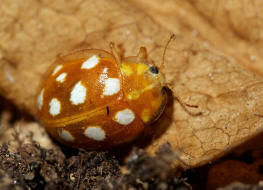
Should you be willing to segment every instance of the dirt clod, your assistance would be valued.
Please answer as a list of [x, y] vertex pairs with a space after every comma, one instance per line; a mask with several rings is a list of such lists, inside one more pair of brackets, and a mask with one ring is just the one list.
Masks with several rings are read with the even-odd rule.
[[18, 152], [12, 153], [8, 150], [8, 145], [6, 144], [2, 145], [0, 149], [0, 177], [1, 181], [5, 180], [5, 184], [1, 182], [1, 187], [5, 186], [6, 189], [20, 188], [25, 189], [75, 189], [73, 188], [82, 189], [90, 189], [98, 187], [99, 182], [105, 178], [111, 179], [119, 176], [119, 168], [118, 161], [111, 156], [110, 156], [105, 152], [95, 153], [97, 152], [79, 152], [79, 156], [73, 156], [77, 159], [72, 164], [72, 158], [66, 158], [64, 154], [59, 150], [47, 150], [32, 141], [32, 144], [26, 144], [21, 146]]
[[21, 144], [17, 151], [13, 153], [9, 151], [7, 142], [0, 147], [0, 185], [1, 189], [159, 189], [163, 190], [176, 189], [190, 189], [189, 185], [182, 179], [178, 178], [176, 173], [170, 167], [173, 160], [171, 156], [173, 152], [169, 151], [169, 146], [163, 148], [156, 157], [151, 157], [144, 151], [140, 149], [134, 150], [130, 158], [125, 165], [127, 172], [121, 172], [119, 161], [112, 155], [107, 152], [101, 152], [80, 150], [74, 155], [67, 155], [59, 149], [45, 149], [33, 141], [31, 143], [25, 144]]
[[[175, 171], [171, 166], [172, 161], [174, 161], [174, 155], [171, 150], [169, 145], [161, 146], [160, 153], [155, 157], [150, 157], [146, 152], [141, 149], [137, 149], [133, 151], [126, 165], [128, 173], [123, 175], [115, 184], [112, 189], [156, 189], [165, 190], [174, 189], [179, 190], [191, 189], [190, 186], [186, 183], [185, 179], [179, 178], [177, 173]], [[104, 189], [108, 189], [111, 187], [104, 184]]]

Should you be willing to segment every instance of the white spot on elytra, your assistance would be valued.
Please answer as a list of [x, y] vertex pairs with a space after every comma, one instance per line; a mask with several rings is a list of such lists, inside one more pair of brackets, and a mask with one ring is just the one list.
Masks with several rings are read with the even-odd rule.
[[83, 85], [82, 84], [80, 80], [78, 83], [76, 83], [71, 92], [70, 100], [72, 103], [72, 104], [76, 105], [81, 104], [85, 102], [86, 94], [86, 87]]
[[105, 67], [102, 72], [102, 73], [99, 78], [99, 82], [102, 83], [104, 83], [105, 79], [108, 78], [108, 73], [107, 75], [108, 69], [109, 68]]
[[103, 91], [103, 95], [113, 95], [119, 92], [120, 90], [120, 80], [117, 78], [107, 78], [109, 79], [105, 79], [105, 86]]
[[58, 67], [57, 65], [53, 71], [52, 75], [55, 75], [61, 68], [62, 70], [62, 65], [58, 65]]
[[74, 138], [69, 131], [68, 131], [64, 129], [60, 129], [62, 130], [58, 130], [58, 134], [63, 140], [68, 141], [69, 141], [69, 142], [74, 140]]
[[65, 73], [60, 74], [56, 79], [57, 82], [59, 82], [63, 83], [65, 81], [67, 74], [68, 73], [63, 72]]
[[104, 130], [99, 127], [100, 126], [89, 126], [89, 127], [85, 129], [84, 134], [87, 137], [94, 140], [99, 141], [103, 141], [105, 138], [105, 134]]
[[117, 122], [122, 125], [127, 125], [131, 123], [135, 118], [135, 116], [133, 112], [131, 112], [133, 111], [129, 109], [126, 109], [122, 110], [116, 113], [113, 119]]
[[55, 116], [59, 114], [60, 113], [61, 105], [59, 100], [55, 98], [54, 98], [50, 101], [49, 106], [49, 113], [53, 116]]
[[43, 101], [44, 90], [43, 88], [40, 92], [40, 93], [37, 99], [37, 105], [39, 110], [41, 110], [42, 109]]
[[94, 55], [91, 57], [82, 64], [81, 69], [90, 69], [96, 66], [99, 62], [99, 58], [95, 55]]
[[102, 73], [106, 74], [108, 72], [108, 68], [106, 67], [105, 67], [102, 72]]

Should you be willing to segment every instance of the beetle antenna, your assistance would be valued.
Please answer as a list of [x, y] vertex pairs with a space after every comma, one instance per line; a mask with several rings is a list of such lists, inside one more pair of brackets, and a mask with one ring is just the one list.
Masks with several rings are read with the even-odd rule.
[[112, 42], [110, 42], [110, 48], [113, 55], [118, 65], [121, 66], [121, 58], [117, 51], [114, 43]]
[[166, 44], [164, 50], [162, 58], [162, 62], [160, 68], [160, 70], [163, 70], [164, 64], [164, 62], [166, 51], [168, 47], [168, 46], [173, 39], [175, 39], [175, 34], [172, 34]]

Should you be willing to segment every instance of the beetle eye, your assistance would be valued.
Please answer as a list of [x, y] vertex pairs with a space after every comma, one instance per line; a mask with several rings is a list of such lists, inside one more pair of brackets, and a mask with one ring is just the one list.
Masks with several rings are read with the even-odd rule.
[[150, 66], [150, 69], [151, 73], [156, 74], [160, 73], [159, 72], [158, 68], [154, 66]]

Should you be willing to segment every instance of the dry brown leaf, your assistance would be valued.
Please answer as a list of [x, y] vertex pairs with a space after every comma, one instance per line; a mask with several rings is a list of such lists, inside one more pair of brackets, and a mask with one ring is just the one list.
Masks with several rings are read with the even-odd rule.
[[[148, 150], [152, 152], [156, 151], [160, 145], [166, 142], [170, 142], [174, 149], [184, 153], [180, 156], [188, 165], [193, 165], [205, 163], [230, 150], [230, 149], [256, 135], [262, 131], [262, 108], [263, 84], [262, 78], [246, 71], [230, 62], [226, 57], [212, 53], [211, 51], [192, 47], [191, 51], [178, 50], [178, 51], [169, 50], [167, 63], [165, 72], [168, 85], [173, 92], [173, 95], [179, 98], [180, 102], [174, 100], [173, 106], [172, 121], [166, 131], [149, 146]], [[172, 53], [177, 59], [170, 59]], [[168, 108], [168, 119], [171, 111]]]
[[231, 59], [236, 64], [238, 64], [258, 74], [263, 75], [263, 64], [261, 63], [263, 58], [263, 17], [262, 13], [263, 9], [263, 2], [259, 0], [247, 0], [243, 1], [235, 0], [216, 0], [212, 1], [202, 0], [190, 0], [186, 1], [174, 0], [165, 0], [167, 1], [157, 0], [152, 1], [128, 0], [144, 12], [148, 13], [154, 20], [165, 28], [177, 33], [181, 33], [185, 36], [194, 41], [196, 40], [201, 42], [204, 46], [215, 47]]
[[[108, 1], [104, 0], [90, 1], [40, 1], [27, 0], [22, 2], [3, 0], [0, 6], [0, 91], [2, 95], [16, 104], [20, 109], [24, 109], [33, 115], [36, 111], [35, 100], [36, 93], [41, 77], [59, 53], [64, 53], [73, 49], [85, 47], [108, 49], [109, 42], [113, 41], [125, 51], [125, 55], [135, 55], [140, 46], [146, 46], [149, 52], [149, 57], [157, 64], [161, 63], [164, 46], [170, 36], [170, 32], [176, 33], [176, 39], [169, 46], [166, 56], [164, 73], [166, 78], [167, 84], [173, 92], [173, 101], [162, 118], [158, 123], [159, 127], [155, 127], [155, 139], [145, 148], [150, 152], [154, 152], [164, 143], [169, 142], [175, 151], [179, 151], [182, 160], [193, 167], [208, 162], [225, 153], [239, 144], [258, 134], [262, 129], [263, 120], [262, 95], [263, 82], [262, 78], [238, 66], [237, 63], [263, 74], [263, 70], [260, 64], [262, 53], [259, 49], [261, 42], [260, 26], [253, 26], [254, 19], [245, 20], [255, 31], [243, 27], [244, 14], [240, 13], [237, 5], [245, 7], [245, 3], [258, 11], [263, 10], [263, 5], [254, 2], [222, 1], [164, 1], [157, 0], [140, 2], [135, 0], [125, 1]], [[246, 36], [248, 40], [239, 37]], [[141, 9], [135, 8], [134, 4]], [[230, 25], [231, 21], [235, 24]]]

